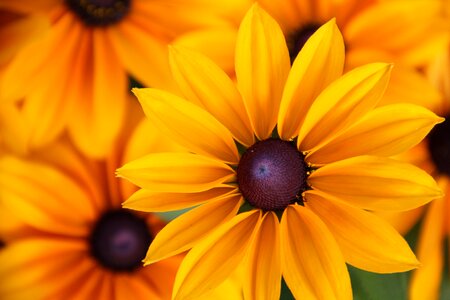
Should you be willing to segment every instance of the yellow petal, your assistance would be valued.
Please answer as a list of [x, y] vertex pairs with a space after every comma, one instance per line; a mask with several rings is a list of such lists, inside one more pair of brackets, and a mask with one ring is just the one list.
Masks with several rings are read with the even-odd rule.
[[[79, 53], [72, 73], [75, 78], [73, 83], [76, 88], [69, 94], [74, 104], [69, 123], [69, 131], [76, 145], [87, 155], [97, 158], [102, 158], [110, 151], [123, 125], [127, 106], [127, 78], [123, 68], [118, 61], [118, 57], [112, 49], [112, 44], [106, 36], [103, 31], [93, 31], [92, 40], [86, 41], [84, 57]], [[92, 65], [86, 63], [92, 61]], [[80, 53], [82, 48], [80, 44]]]
[[196, 105], [169, 93], [154, 89], [146, 88], [148, 89], [133, 89], [141, 104], [147, 117], [166, 135], [192, 151], [212, 157], [217, 158], [223, 161], [237, 164], [239, 158], [236, 146], [231, 134], [228, 129], [207, 112]]
[[339, 247], [328, 229], [317, 216], [308, 209], [298, 205], [292, 205], [287, 208], [284, 213], [281, 220], [281, 237], [282, 265], [283, 275], [287, 284], [296, 299], [321, 299], [325, 300], [332, 299], [352, 299], [352, 293], [349, 275], [346, 267], [344, 258]]
[[201, 204], [207, 201], [211, 201], [221, 197], [226, 194], [236, 191], [236, 187], [226, 186], [221, 187], [217, 187], [201, 192], [194, 193], [170, 192], [156, 192], [152, 190], [140, 189], [133, 194], [123, 203], [123, 207], [126, 208], [140, 211], [151, 212], [162, 212], [182, 209]]
[[298, 147], [303, 151], [307, 151], [324, 142], [334, 134], [352, 124], [373, 108], [378, 102], [385, 90], [389, 79], [391, 65], [380, 63], [375, 63], [363, 66], [350, 71], [329, 85], [315, 100], [307, 114], [299, 132], [298, 141]]
[[334, 136], [326, 143], [313, 150], [306, 156], [306, 160], [311, 163], [317, 165], [321, 165], [351, 157], [362, 155], [391, 156], [398, 154], [407, 150], [418, 144], [429, 132], [435, 124], [443, 122], [445, 120], [437, 116], [432, 112], [420, 106], [409, 104], [394, 104], [385, 106], [375, 109], [368, 113], [359, 121], [340, 134]]
[[172, 299], [194, 299], [216, 287], [228, 277], [236, 268], [242, 260], [250, 242], [254, 231], [260, 219], [260, 210], [254, 210], [249, 212], [240, 214], [236, 216], [231, 220], [220, 227], [197, 244], [186, 256], [179, 268], [175, 281]]
[[117, 170], [118, 176], [126, 178], [130, 181], [139, 186], [156, 192], [171, 192], [178, 191], [183, 193], [200, 192], [208, 190], [229, 180], [234, 177], [234, 171], [227, 165], [219, 161], [203, 156], [190, 153], [154, 153], [126, 164]]
[[301, 124], [315, 98], [320, 94], [323, 89], [342, 74], [344, 63], [344, 43], [340, 32], [334, 18], [316, 31], [305, 44], [297, 56], [287, 79], [285, 88], [282, 97], [278, 119], [278, 131], [281, 138], [288, 140], [297, 135]]
[[315, 191], [307, 191], [304, 196], [306, 200], [306, 206], [312, 210], [327, 226], [337, 242], [347, 262], [355, 267], [372, 272], [381, 273], [387, 273], [402, 272], [410, 270], [419, 266], [419, 263], [407, 243], [398, 232], [385, 221], [373, 214], [327, 197], [319, 192]]
[[199, 53], [182, 48], [171, 47], [169, 52], [172, 72], [177, 83], [187, 99], [201, 106], [219, 121], [228, 128], [235, 138], [243, 144], [249, 146], [254, 143], [254, 137], [251, 126], [242, 98], [231, 79], [218, 67], [210, 60]]
[[144, 259], [144, 264], [147, 265], [155, 262], [183, 252], [193, 247], [203, 238], [215, 230], [219, 226], [235, 216], [241, 203], [242, 196], [238, 194], [229, 194], [204, 204], [187, 212], [173, 220], [162, 229], [156, 236], [152, 242]]
[[22, 160], [12, 156], [4, 156], [0, 161], [0, 185], [2, 192], [2, 204], [10, 211], [17, 211], [16, 216], [27, 224], [46, 231], [68, 234], [75, 236], [84, 236], [88, 229], [85, 225], [89, 222], [94, 220], [97, 214], [96, 209], [91, 200], [91, 195], [76, 181], [54, 167], [40, 163]]
[[[61, 286], [66, 286], [71, 283], [73, 284], [73, 278], [90, 271], [94, 265], [92, 261], [83, 257], [83, 253], [88, 253], [87, 244], [80, 241], [82, 240], [66, 239], [35, 238], [31, 239], [23, 239], [10, 244], [0, 252], [0, 275], [2, 279], [0, 282], [0, 295], [5, 296], [5, 299], [31, 299], [38, 298], [42, 299], [49, 298], [56, 293]], [[71, 272], [65, 276], [61, 276], [61, 272], [71, 267]]]
[[239, 29], [236, 48], [236, 75], [239, 89], [243, 96], [255, 134], [261, 140], [265, 139], [270, 136], [277, 121], [277, 115], [283, 89], [289, 70], [289, 57], [285, 39], [281, 30], [277, 23], [264, 11], [255, 3], [243, 20]]
[[[169, 67], [167, 45], [154, 37], [150, 34], [136, 22], [121, 22], [114, 26], [109, 27], [105, 32], [109, 37], [114, 48], [117, 52], [120, 61], [130, 74], [140, 82], [148, 86], [171, 89], [175, 85], [171, 76]], [[135, 13], [127, 15], [131, 18], [137, 18]]]
[[313, 9], [314, 3], [312, 3], [308, 0], [290, 1], [259, 0], [258, 3], [264, 9], [279, 23], [285, 33], [290, 34], [288, 33], [298, 29], [302, 22], [308, 21], [313, 15]]
[[439, 92], [422, 73], [413, 68], [409, 68], [399, 65], [397, 65], [393, 68], [389, 85], [384, 95], [379, 102], [379, 106], [396, 103], [408, 103], [420, 105], [434, 111], [437, 111], [443, 101], [442, 96]]
[[442, 277], [444, 262], [444, 244], [445, 234], [444, 230], [445, 224], [445, 199], [439, 199], [430, 203], [421, 227], [417, 249], [417, 254], [422, 266], [412, 274], [409, 290], [409, 295], [411, 300], [430, 299], [438, 299]]
[[339, 199], [352, 205], [371, 210], [401, 211], [415, 208], [442, 196], [442, 192], [432, 177], [422, 170], [412, 165], [389, 158], [368, 156], [360, 156], [336, 162], [325, 166], [313, 172], [308, 179], [308, 184], [315, 189], [326, 193], [331, 196]]
[[[382, 1], [371, 6], [367, 9], [358, 14], [349, 22], [345, 28], [344, 35], [348, 44], [355, 48], [360, 47], [384, 49], [391, 52], [398, 53], [399, 60], [417, 65], [424, 62], [423, 57], [418, 60], [405, 59], [404, 56], [408, 56], [410, 51], [416, 52], [415, 48], [423, 45], [427, 45], [428, 41], [443, 34], [445, 27], [439, 25], [440, 22], [444, 22], [442, 16], [442, 1], [424, 0], [411, 1], [405, 0], [398, 1]], [[438, 53], [439, 49], [435, 47], [434, 54]], [[433, 56], [432, 52], [427, 54], [429, 58]]]
[[185, 47], [190, 49], [194, 49], [210, 58], [213, 61], [223, 70], [228, 74], [234, 74], [234, 65], [235, 47], [237, 35], [237, 31], [235, 26], [225, 26], [227, 27], [214, 28], [205, 28], [185, 33], [175, 39], [172, 43], [172, 45]]
[[244, 299], [279, 299], [281, 286], [281, 264], [279, 224], [278, 218], [274, 212], [267, 212], [263, 217], [260, 225], [255, 233], [255, 236], [249, 248], [247, 274], [245, 278], [244, 291]]

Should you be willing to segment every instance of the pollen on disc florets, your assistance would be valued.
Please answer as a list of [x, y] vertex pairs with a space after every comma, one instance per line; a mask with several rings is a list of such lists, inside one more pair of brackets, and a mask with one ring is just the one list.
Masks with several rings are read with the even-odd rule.
[[128, 13], [130, 9], [131, 4], [131, 0], [66, 0], [67, 5], [86, 25], [91, 26], [107, 26], [118, 22], [124, 18]]
[[436, 125], [428, 135], [428, 142], [429, 152], [432, 159], [439, 172], [450, 176], [450, 119], [449, 121], [450, 115], [447, 115], [444, 122]]
[[237, 170], [237, 179], [240, 191], [246, 200], [253, 206], [261, 209], [265, 211], [275, 211], [282, 210], [290, 204], [297, 202], [300, 198], [302, 192], [306, 189], [307, 167], [304, 161], [304, 157], [302, 153], [298, 151], [292, 143], [278, 139], [267, 139], [256, 143], [245, 151], [240, 160]]
[[94, 226], [90, 238], [91, 255], [102, 265], [106, 268], [115, 271], [132, 271], [142, 265], [142, 261], [152, 240], [152, 236], [145, 220], [126, 210], [122, 209], [105, 212]]

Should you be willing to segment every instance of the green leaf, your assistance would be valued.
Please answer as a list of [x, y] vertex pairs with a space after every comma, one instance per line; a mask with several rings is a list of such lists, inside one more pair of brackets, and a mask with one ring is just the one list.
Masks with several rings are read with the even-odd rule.
[[407, 288], [409, 272], [389, 274], [378, 274], [364, 271], [351, 266], [349, 266], [349, 271], [352, 283], [353, 292], [354, 296], [354, 300], [383, 300], [388, 299], [403, 300], [407, 300]]

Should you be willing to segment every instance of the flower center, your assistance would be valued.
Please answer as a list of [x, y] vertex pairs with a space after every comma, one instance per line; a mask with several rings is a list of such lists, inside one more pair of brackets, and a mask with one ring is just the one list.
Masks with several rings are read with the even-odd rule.
[[297, 150], [295, 146], [289, 142], [278, 139], [268, 139], [255, 143], [252, 147], [248, 148], [241, 158], [237, 170], [237, 179], [240, 191], [248, 202], [253, 206], [266, 211], [273, 211], [282, 210], [290, 204], [294, 203], [300, 199], [302, 193], [306, 187], [306, 173], [307, 169], [304, 160], [303, 154]]
[[446, 174], [450, 176], [450, 120], [450, 115], [448, 115], [443, 123], [436, 125], [428, 135], [428, 140], [429, 150], [431, 157], [439, 172]]
[[306, 42], [317, 29], [319, 29], [320, 25], [315, 23], [311, 23], [303, 26], [286, 37], [286, 40], [289, 52], [291, 64], [292, 64], [300, 51], [303, 47]]
[[132, 271], [140, 266], [152, 239], [149, 229], [145, 221], [129, 211], [119, 209], [107, 212], [99, 219], [92, 232], [90, 239], [91, 252], [100, 264], [109, 269], [116, 271]]
[[131, 0], [66, 0], [67, 5], [86, 25], [91, 26], [105, 26], [113, 24], [119, 21], [126, 16], [129, 11], [131, 3]]

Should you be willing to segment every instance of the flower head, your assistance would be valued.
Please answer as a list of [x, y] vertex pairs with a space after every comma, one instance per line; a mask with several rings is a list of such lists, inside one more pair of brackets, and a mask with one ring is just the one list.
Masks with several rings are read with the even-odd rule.
[[245, 266], [244, 295], [250, 299], [276, 299], [279, 294], [282, 275], [296, 298], [351, 299], [351, 288], [345, 262], [366, 270], [383, 273], [406, 271], [416, 267], [418, 262], [406, 243], [397, 232], [386, 223], [366, 210], [404, 210], [416, 207], [442, 195], [434, 180], [423, 171], [411, 165], [388, 158], [417, 144], [441, 118], [424, 108], [408, 104], [398, 104], [376, 108], [389, 80], [391, 64], [377, 63], [361, 66], [343, 75], [344, 43], [334, 19], [321, 26], [307, 41], [290, 68], [289, 55], [282, 30], [267, 13], [255, 4], [243, 19], [238, 34], [236, 52], [236, 87], [232, 80], [212, 62], [200, 54], [182, 48], [172, 47], [170, 59], [173, 75], [186, 99], [155, 89], [134, 89], [148, 118], [167, 136], [186, 148], [188, 152], [180, 153], [168, 152], [151, 154], [131, 162], [118, 169], [118, 175], [142, 187], [124, 203], [124, 207], [145, 211], [161, 211], [198, 206], [169, 223], [154, 239], [144, 261], [148, 264], [190, 249], [178, 272], [174, 287], [173, 299], [194, 298], [217, 286], [241, 263]]
[[[230, 25], [228, 3], [219, 1], [212, 5], [203, 0], [179, 1], [115, 0], [108, 1], [89, 0], [24, 0], [10, 4], [13, 11], [26, 8], [33, 13], [44, 15], [51, 25], [48, 32], [16, 51], [12, 60], [4, 68], [4, 73], [0, 81], [0, 98], [21, 101], [21, 116], [24, 124], [29, 124], [28, 141], [29, 148], [37, 149], [48, 144], [63, 132], [67, 131], [77, 147], [84, 153], [92, 157], [101, 158], [106, 155], [117, 137], [123, 122], [128, 105], [127, 99], [129, 75], [146, 86], [173, 88], [168, 63], [167, 44], [188, 33], [195, 32], [197, 44], [206, 43], [213, 33], [228, 32]], [[16, 28], [6, 26], [3, 30], [10, 36], [14, 36]], [[189, 44], [195, 37], [184, 37], [184, 43]]]
[[159, 262], [148, 268], [143, 268], [141, 262], [151, 241], [165, 224], [154, 214], [143, 215], [121, 208], [120, 203], [130, 195], [135, 188], [114, 178], [114, 169], [125, 160], [153, 149], [169, 145], [153, 131], [146, 122], [139, 125], [131, 137], [132, 130], [142, 114], [135, 114], [130, 119], [119, 140], [105, 160], [94, 160], [83, 155], [65, 140], [60, 140], [33, 154], [25, 157], [2, 153], [0, 157], [0, 185], [2, 192], [0, 198], [0, 217], [2, 221], [0, 228], [0, 239], [6, 243], [0, 251], [0, 298], [5, 299], [143, 299], [148, 298], [169, 299], [180, 257]]

